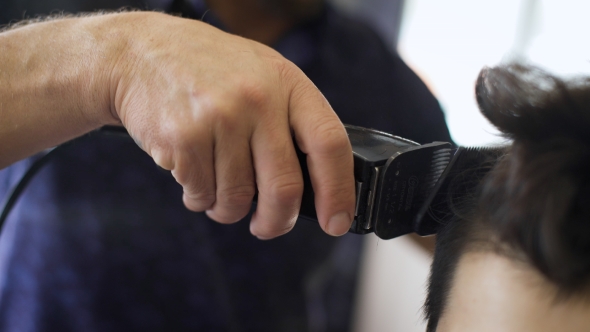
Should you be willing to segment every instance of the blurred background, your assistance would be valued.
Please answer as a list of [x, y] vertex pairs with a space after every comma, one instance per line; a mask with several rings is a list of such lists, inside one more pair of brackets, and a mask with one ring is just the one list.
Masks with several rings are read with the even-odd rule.
[[[502, 144], [503, 140], [479, 113], [474, 98], [474, 82], [481, 68], [512, 60], [527, 60], [560, 75], [590, 74], [590, 45], [585, 37], [590, 28], [590, 1], [578, 0], [338, 0], [332, 0], [334, 5], [372, 25], [422, 78], [441, 102], [454, 141], [460, 145], [472, 146]], [[431, 255], [407, 237], [384, 241], [372, 236], [365, 249], [363, 270], [354, 330], [359, 332], [388, 331], [414, 332], [426, 330], [421, 311]]]
[[[426, 83], [442, 104], [454, 142], [460, 145], [471, 146], [501, 144], [503, 140], [478, 112], [473, 90], [475, 80], [482, 67], [518, 59], [526, 59], [551, 71], [565, 75], [590, 74], [590, 44], [586, 39], [586, 34], [590, 29], [590, 1], [584, 0], [330, 0], [333, 5], [371, 25]], [[370, 235], [363, 253], [363, 269], [354, 326], [354, 332], [412, 332], [425, 330], [421, 307], [424, 300], [426, 282], [432, 254], [406, 236], [385, 242]]]

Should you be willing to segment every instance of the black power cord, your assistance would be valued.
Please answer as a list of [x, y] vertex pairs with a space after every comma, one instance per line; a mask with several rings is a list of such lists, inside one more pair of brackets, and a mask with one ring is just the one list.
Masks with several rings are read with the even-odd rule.
[[49, 150], [43, 155], [33, 162], [33, 163], [27, 170], [16, 185], [9, 191], [2, 205], [2, 208], [0, 216], [0, 235], [1, 233], [5, 222], [8, 216], [18, 199], [29, 183], [34, 177], [52, 157], [58, 153], [62, 149], [62, 145]]
[[[18, 182], [7, 194], [1, 206], [2, 206], [0, 216], [0, 235], [2, 231], [7, 218], [14, 207], [19, 198], [30, 182], [41, 169], [57, 154], [72, 143], [77, 141], [79, 139], [75, 139], [71, 141], [47, 150], [45, 153], [32, 163]], [[98, 132], [130, 137], [124, 127], [112, 126], [106, 126], [97, 130]], [[92, 132], [86, 135], [91, 135], [95, 132]]]

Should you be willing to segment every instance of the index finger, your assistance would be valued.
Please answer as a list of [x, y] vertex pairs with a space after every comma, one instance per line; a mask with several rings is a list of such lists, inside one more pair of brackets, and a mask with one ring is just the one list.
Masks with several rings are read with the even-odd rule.
[[336, 236], [345, 234], [349, 229], [353, 220], [355, 203], [354, 172], [354, 166], [352, 150], [345, 128], [325, 98], [315, 86], [306, 78], [296, 83], [292, 91], [289, 106], [290, 123], [295, 135], [296, 141], [299, 147], [307, 156], [307, 162], [315, 198], [315, 204], [318, 221], [326, 233]]

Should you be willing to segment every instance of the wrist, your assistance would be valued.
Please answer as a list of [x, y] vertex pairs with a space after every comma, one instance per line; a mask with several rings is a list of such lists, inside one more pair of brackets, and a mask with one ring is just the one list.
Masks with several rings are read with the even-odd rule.
[[[97, 16], [86, 22], [96, 44], [98, 51], [96, 67], [93, 72], [99, 74], [96, 78], [94, 91], [100, 91], [100, 96], [106, 101], [97, 116], [103, 125], [110, 124], [120, 124], [125, 116], [121, 111], [124, 98], [128, 95], [130, 85], [140, 76], [141, 68], [137, 68], [148, 48], [145, 43], [151, 42], [150, 38], [143, 38], [158, 21], [169, 16], [165, 14], [153, 12], [126, 12]], [[145, 80], [143, 84], [149, 83]]]
[[126, 14], [120, 13], [95, 16], [82, 19], [83, 29], [92, 41], [94, 52], [89, 65], [85, 69], [86, 81], [91, 84], [82, 87], [81, 95], [85, 98], [83, 103], [90, 106], [86, 109], [86, 116], [99, 127], [100, 126], [121, 123], [116, 102], [117, 91], [123, 75], [123, 68], [127, 67], [125, 60], [129, 51], [131, 36], [126, 25], [125, 18]]

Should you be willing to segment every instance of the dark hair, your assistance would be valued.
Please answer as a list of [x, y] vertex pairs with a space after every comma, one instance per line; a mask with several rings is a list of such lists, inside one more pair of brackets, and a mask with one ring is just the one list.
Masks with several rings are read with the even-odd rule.
[[476, 86], [476, 97], [481, 111], [505, 136], [513, 141], [486, 176], [480, 180], [474, 195], [464, 199], [459, 213], [452, 217], [439, 232], [429, 283], [425, 311], [428, 322], [427, 332], [434, 331], [443, 312], [458, 260], [464, 252], [478, 248], [496, 250], [515, 259], [523, 259], [557, 287], [561, 295], [572, 295], [586, 287], [590, 280], [590, 78], [572, 78], [564, 80], [550, 74], [539, 68], [522, 64], [510, 64], [481, 71]]

